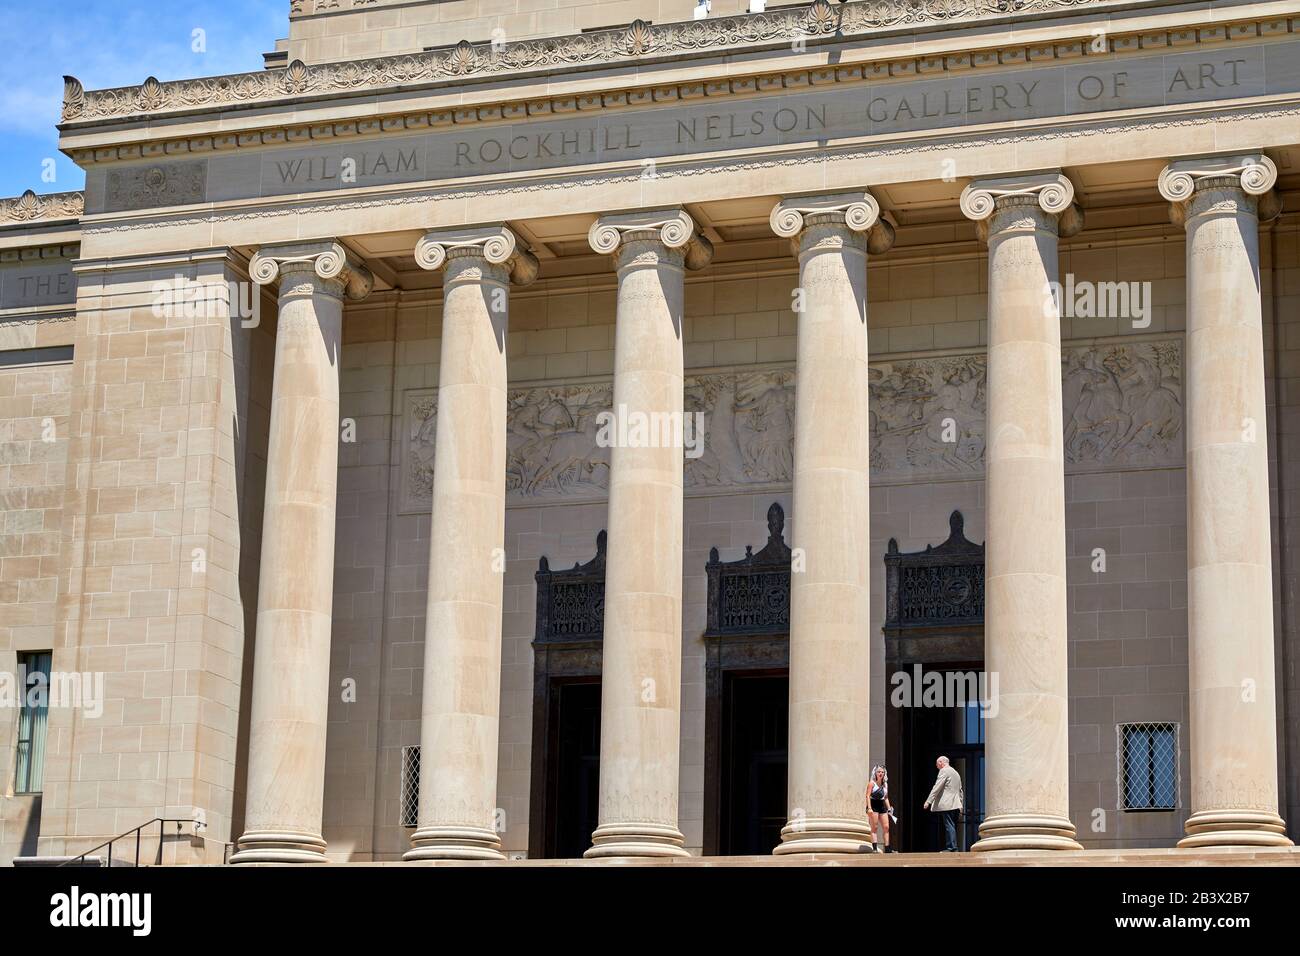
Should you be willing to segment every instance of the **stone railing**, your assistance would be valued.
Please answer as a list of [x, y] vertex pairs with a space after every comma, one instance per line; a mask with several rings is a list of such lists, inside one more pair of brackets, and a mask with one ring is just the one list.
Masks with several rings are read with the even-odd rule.
[[62, 122], [94, 121], [169, 111], [204, 109], [276, 99], [366, 92], [402, 86], [463, 81], [469, 78], [617, 63], [700, 53], [716, 54], [757, 45], [843, 39], [880, 30], [1000, 18], [1018, 18], [1108, 3], [1112, 0], [868, 0], [839, 4], [816, 0], [808, 6], [694, 21], [651, 25], [640, 19], [625, 27], [568, 36], [475, 44], [463, 41], [450, 49], [315, 65], [296, 60], [284, 69], [166, 82], [151, 77], [138, 86], [86, 91], [75, 77], [66, 76]]
[[0, 198], [0, 226], [50, 220], [79, 219], [84, 211], [84, 194], [80, 192], [64, 192], [39, 195], [29, 190], [16, 198]]

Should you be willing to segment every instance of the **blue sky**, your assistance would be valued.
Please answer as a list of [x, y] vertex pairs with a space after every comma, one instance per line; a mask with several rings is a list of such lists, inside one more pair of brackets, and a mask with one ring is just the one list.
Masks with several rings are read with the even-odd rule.
[[[287, 36], [289, 0], [188, 0], [180, 3], [161, 0], [0, 0], [0, 20], [6, 40], [0, 60], [0, 197], [15, 196], [29, 188], [41, 193], [81, 189], [85, 180], [80, 169], [57, 150], [57, 131], [65, 73], [76, 76], [89, 89], [138, 84], [151, 74], [162, 80], [257, 70], [262, 66], [261, 54], [273, 49], [276, 38]], [[194, 30], [201, 28], [206, 52], [194, 52]], [[54, 159], [53, 181], [48, 181], [48, 159]]]

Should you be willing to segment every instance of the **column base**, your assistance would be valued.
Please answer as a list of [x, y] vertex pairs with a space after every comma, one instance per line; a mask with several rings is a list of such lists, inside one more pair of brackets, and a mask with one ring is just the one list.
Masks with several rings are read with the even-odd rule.
[[484, 828], [464, 826], [431, 826], [418, 829], [412, 838], [412, 847], [402, 856], [405, 862], [444, 860], [501, 860], [505, 858], [500, 848], [500, 838], [494, 830]]
[[599, 826], [593, 834], [593, 846], [584, 853], [584, 859], [594, 859], [620, 857], [689, 857], [690, 853], [684, 849], [684, 837], [675, 826], [650, 823], [621, 823]]
[[327, 862], [324, 852], [327, 846], [326, 842], [320, 835], [301, 832], [264, 830], [246, 832], [238, 841], [239, 850], [230, 857], [231, 864], [314, 864]]
[[988, 818], [979, 827], [980, 838], [971, 848], [971, 852], [992, 852], [1008, 850], [1082, 850], [1083, 846], [1075, 840], [1075, 828], [1068, 818], [1049, 815], [1029, 814], [1003, 814]]
[[1238, 810], [1195, 811], [1185, 824], [1186, 836], [1176, 845], [1181, 849], [1196, 849], [1212, 847], [1286, 847], [1294, 844], [1286, 835], [1284, 821], [1275, 813], [1264, 811]]
[[812, 853], [839, 853], [854, 854], [875, 852], [871, 831], [866, 821], [841, 818], [819, 818], [787, 823], [781, 831], [782, 842], [773, 849], [773, 855], [807, 854]]

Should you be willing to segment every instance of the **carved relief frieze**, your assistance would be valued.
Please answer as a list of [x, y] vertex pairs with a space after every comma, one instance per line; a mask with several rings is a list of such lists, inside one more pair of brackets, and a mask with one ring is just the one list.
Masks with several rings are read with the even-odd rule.
[[[1183, 460], [1183, 384], [1181, 339], [1171, 338], [1066, 347], [1063, 353], [1064, 452], [1067, 469], [1074, 472], [1109, 469], [1178, 466]], [[888, 360], [871, 364], [870, 376], [871, 477], [879, 482], [983, 477], [986, 440], [986, 357], [982, 352]], [[704, 440], [699, 456], [685, 458], [684, 477], [687, 494], [788, 488], [793, 476], [796, 385], [792, 365], [707, 372], [686, 377], [684, 410], [704, 414]], [[612, 408], [612, 385], [607, 382], [521, 388], [510, 391], [506, 483], [513, 503], [604, 499], [608, 491], [609, 449], [601, 443], [601, 414]], [[431, 500], [437, 399], [435, 389], [407, 391], [403, 425], [401, 497], [404, 512], [424, 511]]]
[[1141, 343], [1104, 345], [1068, 350], [1063, 367], [1065, 443], [1065, 463], [1085, 469], [1106, 466], [1139, 467], [1183, 462], [1183, 379], [1181, 338]]
[[112, 170], [108, 173], [105, 204], [108, 211], [122, 211], [203, 202], [206, 189], [206, 164], [201, 161], [186, 161], [145, 167], [131, 167]]

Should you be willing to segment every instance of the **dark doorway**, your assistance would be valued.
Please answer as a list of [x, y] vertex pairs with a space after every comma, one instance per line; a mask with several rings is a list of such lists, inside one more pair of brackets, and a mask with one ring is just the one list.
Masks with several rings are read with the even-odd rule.
[[910, 777], [908, 790], [913, 796], [905, 819], [900, 819], [906, 838], [906, 845], [912, 852], [936, 852], [944, 848], [939, 816], [921, 808], [934, 783], [938, 772], [935, 763], [939, 756], [946, 756], [962, 780], [964, 805], [959, 833], [959, 849], [968, 850], [978, 838], [978, 827], [983, 818], [984, 768], [984, 727], [979, 704], [972, 703], [967, 706], [935, 707], [909, 707], [905, 709], [903, 753], [910, 756], [906, 772]]
[[780, 842], [780, 834], [787, 817], [787, 785], [789, 682], [787, 673], [773, 674], [728, 673], [725, 678], [724, 708], [721, 846], [721, 853], [728, 856], [769, 854]]
[[767, 512], [768, 542], [756, 553], [750, 545], [740, 560], [722, 562], [717, 548], [711, 549], [708, 565], [707, 627], [703, 635], [705, 655], [705, 729], [703, 825], [704, 855], [768, 855], [777, 844], [788, 813], [787, 785], [789, 688], [789, 602], [792, 554], [783, 537], [785, 514], [779, 503], [772, 503]]
[[[886, 660], [886, 762], [891, 780], [891, 801], [899, 816], [890, 841], [896, 849], [909, 852], [934, 851], [943, 848], [938, 815], [921, 809], [936, 779], [935, 758], [944, 754], [962, 778], [964, 803], [959, 840], [961, 850], [968, 850], [976, 842], [984, 808], [984, 737], [978, 702], [984, 661], [984, 547], [965, 538], [963, 515], [951, 512], [949, 539], [915, 552], [902, 552], [892, 538], [884, 558], [886, 574], [885, 656]], [[940, 678], [940, 693], [926, 693], [934, 678]]]
[[595, 557], [566, 569], [552, 570], [546, 557], [541, 557], [536, 575], [537, 589], [536, 635], [532, 645], [534, 657], [529, 831], [529, 856], [535, 858], [580, 858], [589, 847], [598, 819], [598, 804], [601, 672], [606, 535], [603, 530], [597, 537]]
[[551, 858], [580, 858], [591, 845], [591, 836], [597, 826], [599, 777], [601, 688], [600, 681], [557, 682], [552, 691], [553, 765], [558, 770], [552, 777], [552, 833], [548, 834], [546, 857]]

